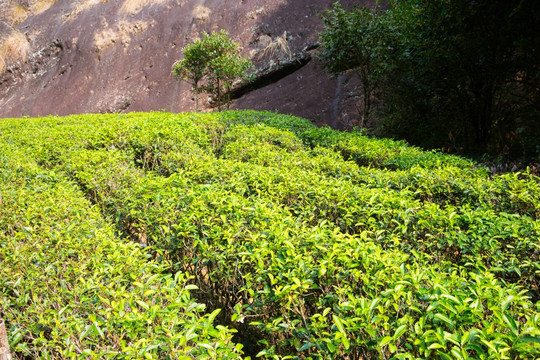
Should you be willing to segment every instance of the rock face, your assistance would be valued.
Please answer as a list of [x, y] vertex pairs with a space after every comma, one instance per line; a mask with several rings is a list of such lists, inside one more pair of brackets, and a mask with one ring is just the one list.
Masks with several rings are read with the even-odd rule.
[[[178, 81], [171, 74], [172, 64], [182, 56], [182, 47], [205, 31], [227, 29], [232, 38], [241, 44], [244, 55], [251, 57], [264, 78], [254, 87], [238, 92], [233, 108], [279, 111], [309, 118], [319, 123], [326, 123], [336, 128], [349, 127], [358, 117], [355, 104], [358, 100], [351, 84], [343, 79], [334, 79], [321, 69], [314, 56], [314, 45], [322, 25], [319, 14], [330, 7], [334, 0], [184, 0], [50, 0], [30, 1], [4, 0], [0, 6], [0, 34], [4, 40], [16, 32], [22, 33], [29, 43], [4, 51], [4, 70], [0, 75], [0, 117], [41, 116], [51, 114], [64, 115], [77, 113], [146, 111], [164, 109], [175, 112], [194, 110], [194, 104], [189, 84]], [[375, 0], [355, 1], [341, 1], [348, 8], [354, 5], [375, 6]], [[282, 64], [288, 64], [288, 70], [280, 71]], [[207, 103], [206, 109], [211, 110], [211, 104]]]

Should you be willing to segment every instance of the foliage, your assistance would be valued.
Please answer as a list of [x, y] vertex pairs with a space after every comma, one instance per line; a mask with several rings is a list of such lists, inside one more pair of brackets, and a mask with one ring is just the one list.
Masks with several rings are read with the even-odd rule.
[[[86, 358], [91, 359], [148, 359], [239, 358], [241, 346], [232, 342], [233, 331], [213, 323], [217, 313], [206, 313], [204, 305], [192, 300], [190, 293], [195, 288], [192, 277], [185, 273], [171, 272], [171, 264], [163, 259], [151, 259], [149, 253], [137, 244], [123, 241], [116, 233], [114, 228], [86, 198], [77, 185], [60, 173], [37, 164], [28, 158], [30, 147], [10, 146], [7, 141], [14, 133], [0, 139], [3, 149], [0, 162], [0, 316], [7, 321], [11, 347], [17, 357], [48, 359]], [[44, 146], [53, 141], [42, 132], [44, 143], [38, 141], [33, 145]]]
[[229, 39], [226, 30], [219, 33], [214, 32], [206, 39], [208, 51], [212, 54], [211, 59], [208, 63], [208, 82], [206, 88], [208, 92], [214, 95], [218, 105], [218, 109], [221, 109], [222, 101], [229, 106], [231, 100], [230, 95], [231, 86], [235, 80], [245, 78], [252, 65], [250, 60], [242, 57], [239, 53], [239, 44]]
[[434, 148], [448, 147], [458, 151], [464, 150], [470, 152], [521, 155], [537, 155], [538, 106], [540, 102], [537, 87], [540, 65], [537, 54], [540, 45], [537, 34], [540, 30], [538, 18], [538, 3], [531, 1], [516, 2], [499, 0], [468, 1], [421, 0], [407, 1], [396, 0], [391, 2], [389, 11], [374, 12], [364, 9], [345, 10], [338, 5], [326, 15], [327, 29], [322, 33], [323, 53], [327, 68], [334, 73], [357, 68], [366, 70], [366, 78], [375, 78], [366, 87], [373, 90], [380, 102], [380, 114], [384, 122], [380, 130], [383, 134], [406, 139], [412, 143]]
[[183, 49], [183, 59], [175, 63], [173, 67], [173, 74], [178, 78], [191, 84], [193, 93], [195, 97], [196, 109], [197, 113], [199, 110], [199, 95], [203, 89], [202, 89], [200, 84], [206, 75], [206, 67], [209, 60], [209, 56], [205, 50], [203, 42], [199, 39], [190, 44], [186, 45]]
[[[183, 50], [184, 58], [176, 63], [173, 68], [173, 74], [184, 81], [190, 81], [192, 86], [192, 90], [195, 95], [197, 112], [198, 110], [198, 94], [203, 90], [213, 95], [218, 103], [218, 109], [221, 110], [221, 106], [223, 101], [228, 107], [231, 101], [230, 96], [231, 87], [234, 81], [245, 78], [252, 65], [250, 60], [242, 57], [239, 53], [239, 44], [228, 38], [228, 32], [221, 30], [220, 32], [204, 33], [203, 37], [186, 46]], [[206, 79], [206, 84], [201, 87], [200, 82]]]
[[378, 52], [379, 40], [381, 28], [379, 23], [381, 18], [376, 10], [360, 7], [348, 11], [336, 1], [333, 6], [333, 10], [327, 10], [323, 16], [324, 30], [320, 35], [321, 49], [319, 57], [323, 63], [323, 67], [336, 76], [346, 72], [352, 71], [359, 76], [362, 88], [363, 100], [361, 115], [360, 128], [364, 127], [370, 117], [372, 92], [375, 88], [377, 61], [376, 56]]
[[[6, 320], [18, 353], [53, 358], [88, 348], [100, 357], [148, 352], [155, 357], [223, 358], [246, 355], [272, 359], [414, 359], [419, 358], [474, 359], [539, 358], [540, 179], [526, 173], [489, 177], [486, 170], [467, 159], [429, 152], [397, 142], [315, 127], [303, 119], [269, 113], [244, 111], [201, 114], [144, 113], [124, 115], [85, 115], [57, 118], [0, 120], [0, 145], [7, 150], [0, 155], [2, 165], [1, 190], [5, 210], [0, 215], [0, 255], [2, 259], [1, 314]], [[142, 318], [141, 322], [121, 321], [120, 311]], [[232, 344], [230, 327], [238, 329], [235, 340], [245, 347]], [[127, 345], [115, 346], [114, 338], [124, 336]], [[207, 315], [191, 296], [208, 306]], [[97, 328], [108, 330], [103, 340]], [[41, 281], [51, 286], [35, 287]], [[151, 248], [144, 252], [137, 244]]]
[[[400, 56], [396, 58], [396, 70], [389, 81], [394, 84], [384, 89], [393, 101], [393, 110], [403, 123], [401, 129], [418, 139], [428, 131], [438, 134], [436, 138], [452, 140], [456, 146], [466, 146], [481, 150], [508, 151], [515, 144], [514, 150], [521, 150], [516, 142], [528, 131], [535, 131], [537, 115], [533, 105], [538, 102], [537, 92], [524, 79], [537, 77], [539, 64], [537, 60], [531, 61], [529, 53], [538, 50], [537, 33], [539, 29], [535, 7], [530, 2], [486, 1], [428, 1], [418, 0], [408, 11], [400, 10], [405, 23]], [[416, 122], [417, 127], [408, 122], [409, 116]], [[410, 6], [396, 1], [396, 7]], [[523, 48], [525, 42], [529, 48]]]

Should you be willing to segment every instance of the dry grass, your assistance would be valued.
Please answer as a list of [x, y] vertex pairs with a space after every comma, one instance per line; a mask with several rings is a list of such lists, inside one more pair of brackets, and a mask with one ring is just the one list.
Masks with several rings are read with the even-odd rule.
[[166, 2], [168, 0], [125, 0], [121, 8], [120, 9], [121, 12], [125, 14], [134, 14], [141, 10], [144, 7], [148, 5], [153, 5], [162, 4]]
[[73, 5], [70, 13], [63, 18], [64, 21], [74, 19], [78, 14], [95, 6], [101, 3], [105, 3], [109, 1], [110, 0], [80, 0]]
[[47, 10], [48, 9], [58, 1], [56, 0], [37, 0], [39, 1], [34, 1], [31, 5], [30, 9], [33, 14], [39, 14]]
[[211, 11], [209, 8], [202, 5], [199, 5], [195, 7], [192, 14], [194, 19], [205, 21], [209, 18]]
[[4, 72], [9, 64], [26, 61], [30, 52], [30, 44], [26, 36], [19, 31], [13, 30], [8, 36], [0, 40], [0, 73]]
[[18, 25], [31, 15], [36, 15], [43, 12], [49, 8], [58, 1], [56, 0], [32, 0], [24, 2], [22, 5], [21, 2], [13, 2], [11, 6], [9, 7], [7, 17], [10, 22], [13, 26]]
[[292, 52], [291, 52], [287, 38], [287, 32], [285, 32], [280, 36], [273, 40], [267, 45], [261, 51], [258, 56], [260, 60], [265, 57], [272, 59], [277, 56], [278, 60], [286, 59], [291, 60], [293, 56]]
[[109, 28], [95, 34], [94, 39], [95, 44], [99, 52], [100, 51], [101, 51], [108, 47], [113, 45], [118, 41], [120, 40], [120, 37], [118, 33], [112, 29]]
[[13, 4], [9, 10], [8, 18], [13, 25], [16, 25], [22, 22], [28, 17], [30, 12], [28, 9], [23, 6], [19, 4]]
[[100, 52], [110, 46], [121, 44], [125, 47], [129, 45], [132, 36], [145, 31], [150, 26], [149, 22], [139, 21], [127, 22], [129, 21], [119, 21], [116, 25], [116, 29], [108, 28], [96, 34], [94, 38], [95, 44], [99, 52]]

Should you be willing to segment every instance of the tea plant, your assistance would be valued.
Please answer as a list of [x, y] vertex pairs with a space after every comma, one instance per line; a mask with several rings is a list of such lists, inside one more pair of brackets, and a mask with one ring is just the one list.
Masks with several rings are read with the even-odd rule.
[[0, 164], [0, 203], [2, 210], [0, 217], [0, 313], [8, 325], [11, 347], [16, 356], [46, 359], [81, 358], [152, 359], [240, 358], [241, 346], [232, 342], [233, 331], [213, 323], [218, 311], [207, 312], [205, 305], [195, 301], [189, 293], [196, 288], [190, 275], [171, 271], [171, 264], [163, 260], [152, 260], [147, 252], [137, 244], [126, 242], [114, 235], [113, 228], [85, 198], [77, 186], [55, 171], [45, 169], [28, 160], [28, 155], [4, 144]]
[[527, 173], [493, 176], [467, 159], [419, 150], [403, 143], [315, 127], [303, 119], [270, 113], [242, 111], [205, 114], [140, 113], [125, 115], [83, 115], [60, 118], [0, 120], [0, 143], [6, 150], [2, 155], [0, 238], [2, 315], [10, 326], [10, 337], [18, 354], [37, 357], [198, 358], [232, 358], [251, 355], [272, 359], [530, 359], [540, 357], [539, 303], [540, 267], [539, 179]]

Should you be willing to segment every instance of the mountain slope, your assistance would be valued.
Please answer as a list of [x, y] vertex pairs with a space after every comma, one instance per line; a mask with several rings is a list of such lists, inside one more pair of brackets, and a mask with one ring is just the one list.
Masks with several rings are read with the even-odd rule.
[[[176, 80], [170, 74], [172, 64], [181, 57], [181, 48], [204, 31], [226, 29], [243, 47], [244, 54], [252, 58], [259, 70], [281, 62], [295, 60], [284, 54], [264, 54], [264, 48], [272, 41], [285, 36], [291, 53], [306, 60], [291, 73], [277, 74], [267, 80], [263, 87], [243, 95], [236, 103], [235, 107], [272, 110], [299, 115], [342, 128], [356, 116], [354, 108], [355, 96], [347, 85], [330, 77], [311, 60], [313, 51], [303, 51], [316, 41], [321, 24], [318, 14], [331, 6], [333, 0], [318, 0], [309, 2], [248, 0], [241, 1], [225, 0], [153, 0], [76, 0], [10, 0], [0, 5], [1, 19], [0, 33], [4, 42], [15, 34], [24, 35], [17, 43], [19, 52], [5, 55], [6, 70], [0, 75], [0, 117], [32, 116], [52, 114], [62, 115], [87, 112], [121, 112], [166, 109], [170, 111], [184, 111], [194, 108], [189, 85]], [[349, 7], [353, 4], [374, 5], [374, 0], [357, 1], [350, 0], [342, 2]]]

